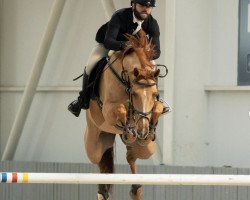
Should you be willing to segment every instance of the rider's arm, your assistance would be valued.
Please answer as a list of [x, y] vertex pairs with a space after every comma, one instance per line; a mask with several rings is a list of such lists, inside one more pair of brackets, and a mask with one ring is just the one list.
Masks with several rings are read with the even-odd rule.
[[122, 50], [125, 46], [125, 42], [123, 41], [117, 41], [117, 37], [119, 32], [120, 26], [122, 24], [121, 20], [117, 14], [115, 13], [112, 17], [108, 25], [107, 31], [106, 34], [104, 41], [104, 45], [106, 49], [117, 51]]

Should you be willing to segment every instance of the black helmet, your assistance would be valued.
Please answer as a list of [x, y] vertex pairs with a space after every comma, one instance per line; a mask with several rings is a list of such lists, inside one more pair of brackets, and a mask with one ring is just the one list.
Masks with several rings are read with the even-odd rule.
[[155, 7], [156, 5], [156, 0], [131, 0], [131, 5], [132, 3], [136, 3], [149, 7]]

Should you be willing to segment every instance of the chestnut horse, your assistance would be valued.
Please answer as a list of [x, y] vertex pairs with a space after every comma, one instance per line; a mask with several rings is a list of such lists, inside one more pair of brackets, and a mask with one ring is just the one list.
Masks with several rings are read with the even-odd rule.
[[[158, 90], [157, 85], [157, 80], [160, 70], [155, 68], [151, 61], [154, 55], [153, 43], [149, 42], [144, 32], [141, 30], [137, 36], [127, 35], [130, 44], [122, 51], [114, 53], [109, 59], [101, 76], [99, 94], [99, 101], [91, 100], [89, 109], [86, 112], [87, 126], [84, 139], [85, 143], [85, 147], [88, 157], [92, 163], [97, 164], [101, 173], [114, 173], [113, 148], [116, 134], [119, 134], [127, 149], [127, 162], [129, 163], [132, 173], [137, 173], [136, 165], [135, 163], [137, 159], [148, 159], [155, 151], [155, 131], [159, 116], [162, 114], [163, 106], [161, 102], [157, 101]], [[98, 200], [107, 200], [111, 189], [111, 185], [99, 185]], [[131, 199], [138, 200], [142, 199], [142, 192], [141, 185], [132, 185], [130, 193]]]

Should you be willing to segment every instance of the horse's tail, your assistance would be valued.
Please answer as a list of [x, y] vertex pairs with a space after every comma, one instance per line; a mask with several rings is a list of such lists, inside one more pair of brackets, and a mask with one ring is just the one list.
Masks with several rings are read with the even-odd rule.
[[[114, 147], [110, 147], [112, 148], [107, 149], [103, 155], [101, 160], [99, 164], [98, 165], [101, 173], [114, 173], [115, 169], [114, 168]], [[111, 192], [112, 192], [112, 185], [108, 185], [108, 191]]]

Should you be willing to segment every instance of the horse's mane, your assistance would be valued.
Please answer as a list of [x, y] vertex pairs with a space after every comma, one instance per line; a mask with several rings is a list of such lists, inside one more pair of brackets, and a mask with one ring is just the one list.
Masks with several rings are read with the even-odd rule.
[[121, 58], [122, 59], [127, 55], [132, 54], [130, 53], [135, 52], [137, 55], [141, 63], [143, 68], [148, 67], [152, 68], [154, 67], [152, 63], [149, 61], [153, 60], [153, 58], [155, 54], [154, 45], [153, 45], [151, 40], [149, 41], [147, 37], [145, 32], [141, 30], [135, 36], [130, 34], [127, 34], [125, 35], [128, 40], [129, 45], [122, 51]]

